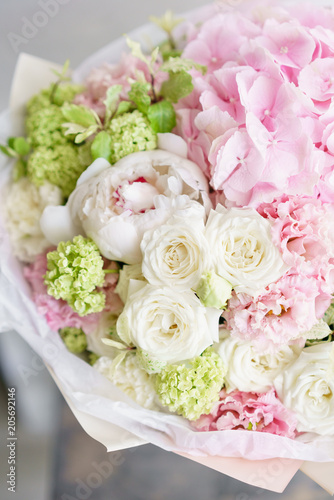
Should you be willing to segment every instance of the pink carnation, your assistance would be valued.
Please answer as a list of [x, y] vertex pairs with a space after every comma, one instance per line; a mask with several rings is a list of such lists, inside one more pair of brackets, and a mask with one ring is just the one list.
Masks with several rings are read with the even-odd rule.
[[224, 317], [232, 334], [245, 340], [250, 340], [259, 346], [259, 350], [268, 349], [274, 349], [280, 345], [293, 343], [298, 339], [302, 344], [306, 340], [300, 337], [310, 330], [324, 314], [331, 302], [331, 295], [323, 291], [321, 287], [322, 283], [315, 278], [301, 275], [291, 275], [287, 274], [276, 282], [268, 286], [263, 293], [254, 298], [245, 294], [233, 294], [229, 302], [229, 307], [224, 313]]
[[195, 428], [200, 431], [217, 431], [237, 429], [253, 430], [260, 432], [266, 432], [295, 439], [297, 420], [293, 413], [284, 407], [277, 397], [273, 388], [272, 390], [264, 394], [259, 394], [235, 391], [228, 394], [223, 389], [220, 393], [220, 400], [214, 406], [210, 414], [201, 416], [194, 424]]
[[[45, 316], [47, 322], [52, 330], [57, 331], [62, 328], [69, 327], [82, 328], [87, 333], [93, 332], [98, 323], [102, 313], [94, 313], [81, 317], [63, 300], [58, 300], [47, 294], [47, 287], [44, 282], [44, 276], [47, 270], [47, 253], [54, 249], [49, 249], [45, 253], [38, 255], [34, 263], [29, 265], [24, 268], [24, 276], [30, 284], [32, 288], [32, 298], [36, 305], [37, 310], [40, 315]], [[106, 294], [106, 304], [105, 311], [114, 312], [120, 312], [123, 304], [118, 295], [114, 292], [118, 278], [118, 274], [107, 274], [104, 286], [101, 290]], [[107, 268], [115, 268], [116, 264], [111, 262]]]
[[283, 259], [291, 269], [291, 273], [301, 273], [308, 276], [313, 276], [323, 283], [323, 287], [327, 282], [329, 294], [334, 292], [333, 274], [334, 266], [334, 240], [332, 228], [334, 224], [334, 209], [332, 205], [323, 203], [319, 200], [305, 196], [290, 196], [284, 195], [269, 204], [263, 203], [258, 208], [259, 213], [270, 220], [272, 224], [273, 241], [281, 250]]

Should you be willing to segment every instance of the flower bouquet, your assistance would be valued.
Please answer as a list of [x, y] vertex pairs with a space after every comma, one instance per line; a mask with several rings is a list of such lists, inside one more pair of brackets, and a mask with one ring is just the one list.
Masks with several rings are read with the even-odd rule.
[[[298, 9], [248, 3], [236, 9], [219, 2], [179, 19], [169, 14], [109, 47], [89, 59], [69, 77], [67, 63], [53, 75], [45, 70], [51, 65], [24, 56], [19, 64], [13, 88], [12, 130], [8, 115], [2, 115], [3, 153], [10, 158], [1, 173], [2, 203], [0, 299], [1, 329], [15, 328], [43, 358], [73, 411], [86, 430], [110, 450], [149, 442], [184, 455], [253, 484], [280, 492], [302, 463], [322, 485], [334, 492], [328, 476], [334, 462], [334, 307], [334, 238], [330, 227], [334, 219], [333, 51], [334, 10], [327, 8]], [[34, 63], [36, 79], [22, 91], [22, 81]], [[142, 45], [143, 37], [149, 35], [151, 47]]]

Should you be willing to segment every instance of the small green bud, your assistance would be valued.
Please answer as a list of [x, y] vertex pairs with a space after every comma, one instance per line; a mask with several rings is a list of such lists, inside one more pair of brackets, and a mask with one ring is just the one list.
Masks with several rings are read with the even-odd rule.
[[232, 286], [229, 282], [212, 271], [208, 271], [204, 274], [203, 274], [196, 292], [203, 305], [207, 307], [211, 307], [219, 309], [223, 309], [226, 305], [227, 301], [231, 296]]

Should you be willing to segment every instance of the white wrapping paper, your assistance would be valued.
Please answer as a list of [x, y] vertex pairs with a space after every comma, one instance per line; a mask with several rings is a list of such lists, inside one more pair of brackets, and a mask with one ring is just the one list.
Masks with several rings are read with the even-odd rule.
[[[334, 439], [320, 440], [309, 443], [269, 434], [239, 430], [205, 433], [195, 432], [183, 418], [173, 415], [146, 410], [135, 403], [92, 367], [66, 350], [58, 334], [50, 330], [44, 319], [39, 316], [31, 299], [30, 290], [22, 275], [22, 267], [13, 256], [4, 223], [3, 212], [0, 216], [0, 331], [15, 329], [44, 360], [65, 398], [81, 424], [90, 435], [105, 445], [109, 451], [150, 442], [166, 450], [182, 454], [223, 472], [230, 473], [226, 464], [218, 465], [220, 457], [233, 457], [237, 460], [247, 458], [242, 462], [248, 471], [234, 477], [259, 486], [259, 481], [251, 477], [256, 462], [251, 466], [251, 461], [278, 459], [286, 472], [284, 478], [277, 478], [265, 487], [274, 491], [282, 491], [303, 461], [325, 463], [334, 477]], [[47, 70], [53, 64], [21, 54], [11, 97], [13, 121], [8, 111], [0, 115], [0, 141], [4, 142], [9, 135], [22, 133], [23, 111], [22, 87], [26, 88], [23, 95], [25, 100], [52, 81], [54, 75]], [[81, 65], [74, 73], [75, 80], [80, 81], [93, 66], [107, 60], [111, 62], [118, 60], [125, 45], [123, 40], [117, 40]], [[151, 35], [149, 45], [158, 41], [157, 31], [149, 25], [130, 34], [132, 38], [139, 39]], [[10, 176], [11, 162], [1, 157], [0, 187], [2, 194]], [[334, 480], [328, 480], [325, 486], [330, 492], [334, 493]], [[27, 70], [30, 75], [28, 86], [24, 75]]]

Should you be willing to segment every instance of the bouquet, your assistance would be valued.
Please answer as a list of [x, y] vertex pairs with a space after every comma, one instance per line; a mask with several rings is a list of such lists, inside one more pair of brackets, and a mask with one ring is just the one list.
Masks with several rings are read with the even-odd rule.
[[[180, 19], [167, 12], [163, 19], [152, 18], [151, 47], [140, 44], [143, 32], [124, 39], [124, 52], [109, 47], [69, 76], [68, 63], [34, 88], [18, 116], [25, 125], [25, 133], [14, 131], [0, 149], [11, 160], [1, 172], [2, 202], [0, 301], [3, 330], [14, 326], [44, 359], [72, 408], [111, 450], [149, 441], [165, 449], [192, 456], [203, 463], [213, 457], [229, 457], [233, 460], [286, 460], [294, 474], [303, 461], [319, 463], [323, 471], [334, 461], [334, 240], [331, 226], [334, 219], [333, 37], [334, 11], [328, 8], [295, 9], [248, 4], [237, 10], [218, 2]], [[241, 479], [258, 484], [243, 473]]]

